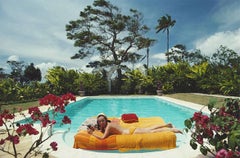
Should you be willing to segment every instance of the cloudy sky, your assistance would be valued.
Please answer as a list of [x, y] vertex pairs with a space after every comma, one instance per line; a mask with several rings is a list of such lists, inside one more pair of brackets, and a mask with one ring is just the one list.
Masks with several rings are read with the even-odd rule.
[[[62, 66], [68, 69], [80, 69], [88, 71], [85, 67], [86, 64], [91, 58], [84, 60], [75, 59], [71, 61], [70, 57], [77, 53], [78, 49], [73, 46], [73, 41], [68, 40], [66, 37], [65, 25], [72, 20], [76, 20], [79, 16], [79, 12], [83, 10], [87, 5], [91, 5], [94, 0], [4, 0], [0, 0], [0, 42], [0, 68], [3, 68], [7, 72], [10, 68], [6, 62], [9, 60], [15, 60], [22, 61], [26, 64], [34, 63], [36, 67], [40, 68], [44, 76], [47, 69], [57, 65]], [[110, 2], [119, 7], [124, 14], [128, 14], [130, 8], [136, 9], [144, 14], [144, 23], [151, 29], [148, 36], [157, 40], [154, 46], [150, 48], [150, 65], [158, 65], [166, 62], [164, 53], [166, 49], [166, 33], [159, 32], [157, 35], [155, 32], [155, 28], [157, 24], [157, 20], [168, 13], [176, 22], [175, 26], [170, 29], [170, 47], [179, 44], [184, 44], [188, 50], [200, 49], [203, 54], [211, 56], [221, 44], [240, 54], [240, 0], [110, 0]]]

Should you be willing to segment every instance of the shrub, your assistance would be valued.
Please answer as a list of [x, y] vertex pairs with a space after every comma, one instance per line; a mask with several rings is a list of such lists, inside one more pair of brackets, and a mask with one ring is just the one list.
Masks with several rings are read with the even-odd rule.
[[[17, 158], [18, 156], [22, 154], [24, 158], [26, 157], [30, 157], [39, 153], [39, 149], [45, 141], [49, 139], [53, 134], [53, 126], [58, 122], [54, 118], [57, 113], [65, 113], [65, 106], [67, 106], [70, 101], [74, 101], [77, 99], [70, 93], [65, 94], [59, 97], [52, 94], [49, 94], [39, 100], [41, 106], [42, 105], [51, 106], [48, 108], [48, 112], [44, 113], [40, 111], [39, 107], [32, 107], [28, 109], [29, 118], [26, 117], [26, 114], [20, 111], [19, 113], [28, 120], [26, 123], [21, 124], [15, 120], [17, 113], [11, 113], [7, 110], [1, 111], [0, 116], [0, 127], [6, 128], [6, 137], [0, 139], [0, 151], [2, 151]], [[20, 143], [21, 137], [24, 137], [28, 135], [37, 135], [37, 138], [32, 144], [25, 154], [23, 153], [19, 153], [16, 145]], [[57, 142], [53, 142], [49, 144], [51, 148], [47, 150], [57, 151]], [[62, 120], [62, 124], [71, 124], [71, 120], [65, 115]], [[36, 129], [33, 124], [39, 122], [41, 126], [40, 129]], [[43, 157], [48, 157], [48, 153], [44, 152]], [[51, 110], [52, 115], [48, 115], [50, 110]], [[12, 147], [12, 150], [9, 148]]]
[[214, 108], [214, 103], [209, 103], [208, 108], [210, 112], [209, 116], [202, 113], [203, 111], [195, 112], [192, 118], [185, 120], [186, 131], [191, 133], [191, 138], [190, 143], [191, 147], [196, 150], [199, 144], [200, 150], [203, 155], [208, 155], [206, 154], [210, 153], [218, 158], [235, 158], [240, 157], [240, 101], [236, 99], [225, 99], [225, 103], [222, 107], [218, 108]]

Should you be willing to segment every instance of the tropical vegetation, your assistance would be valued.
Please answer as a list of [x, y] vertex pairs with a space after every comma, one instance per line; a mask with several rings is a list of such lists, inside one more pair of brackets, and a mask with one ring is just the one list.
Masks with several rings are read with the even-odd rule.
[[[59, 66], [49, 69], [45, 77], [46, 82], [41, 82], [33, 80], [26, 82], [20, 82], [19, 80], [15, 80], [15, 76], [2, 78], [0, 84], [0, 96], [1, 94], [0, 102], [4, 103], [28, 101], [40, 98], [49, 93], [53, 93], [59, 95], [69, 92], [77, 95], [80, 90], [84, 89], [86, 95], [113, 94], [156, 94], [157, 83], [161, 82], [163, 93], [167, 94], [171, 93], [190, 92], [239, 96], [240, 82], [240, 65], [238, 64], [240, 59], [236, 52], [224, 46], [220, 46], [216, 53], [214, 53], [212, 57], [206, 57], [202, 61], [203, 57], [190, 59], [187, 54], [182, 54], [182, 58], [173, 62], [169, 62], [165, 65], [161, 66], [154, 66], [147, 69], [143, 67], [126, 71], [122, 76], [120, 88], [116, 90], [118, 86], [117, 80], [118, 80], [117, 76], [110, 79], [111, 85], [111, 89], [109, 89], [109, 79], [106, 74], [106, 71], [95, 71], [91, 73], [83, 72], [79, 72], [75, 70], [68, 70]], [[179, 54], [173, 55], [177, 58]]]

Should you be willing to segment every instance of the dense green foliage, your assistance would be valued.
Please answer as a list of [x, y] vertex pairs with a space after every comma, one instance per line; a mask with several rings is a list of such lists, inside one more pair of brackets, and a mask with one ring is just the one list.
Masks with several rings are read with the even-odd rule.
[[162, 66], [155, 66], [148, 69], [136, 69], [128, 71], [123, 74], [122, 84], [118, 90], [116, 90], [117, 77], [111, 79], [111, 92], [109, 92], [109, 82], [105, 71], [95, 71], [94, 73], [78, 72], [75, 70], [67, 70], [59, 66], [48, 70], [46, 77], [46, 82], [42, 83], [37, 81], [33, 81], [23, 84], [20, 81], [9, 78], [11, 77], [2, 78], [0, 84], [0, 102], [15, 101], [20, 101], [33, 100], [42, 97], [48, 93], [52, 93], [60, 95], [69, 92], [78, 95], [80, 90], [84, 90], [86, 95], [113, 94], [156, 94], [157, 84], [161, 82], [161, 87], [164, 93], [187, 92], [196, 92], [214, 94], [219, 94], [239, 96], [240, 82], [240, 67], [239, 63], [240, 57], [234, 52], [226, 47], [220, 46], [219, 50], [214, 55], [214, 60], [211, 60], [212, 57], [205, 61], [199, 62], [195, 62], [198, 64], [192, 64], [193, 62], [182, 61], [174, 62], [170, 62]]

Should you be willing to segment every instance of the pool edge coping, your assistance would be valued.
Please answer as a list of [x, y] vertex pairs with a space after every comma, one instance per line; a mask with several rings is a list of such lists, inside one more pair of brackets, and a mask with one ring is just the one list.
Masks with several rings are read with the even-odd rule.
[[[56, 158], [69, 157], [82, 157], [82, 156], [90, 158], [95, 158], [96, 156], [100, 157], [111, 158], [127, 157], [131, 158], [139, 157], [143, 158], [151, 156], [163, 156], [166, 158], [171, 158], [176, 157], [176, 155], [180, 158], [190, 157], [192, 158], [196, 157], [201, 158], [202, 154], [197, 150], [193, 150], [188, 144], [184, 144], [176, 148], [162, 151], [156, 151], [144, 153], [112, 153], [96, 152], [87, 150], [79, 149], [72, 148], [67, 145], [62, 138], [63, 134], [58, 134], [54, 135], [48, 140], [49, 142], [58, 140], [57, 141], [58, 145], [61, 150], [61, 151], [58, 150], [51, 154]], [[137, 95], [133, 95], [131, 96], [121, 96], [124, 97], [154, 97], [162, 99], [176, 104], [182, 106], [193, 109], [199, 111], [201, 108], [203, 112], [208, 113], [209, 113], [208, 109], [204, 107], [203, 109], [204, 105], [202, 105], [185, 101], [168, 97], [164, 96], [159, 96], [143, 95], [145, 96]], [[105, 95], [107, 96], [90, 96], [90, 98], [109, 97], [114, 97], [109, 95]], [[88, 98], [88, 96], [84, 96], [86, 97], [77, 97], [76, 101], [82, 100], [83, 99]], [[122, 97], [120, 96], [115, 96], [118, 97]], [[181, 153], [181, 155], [178, 154]]]

